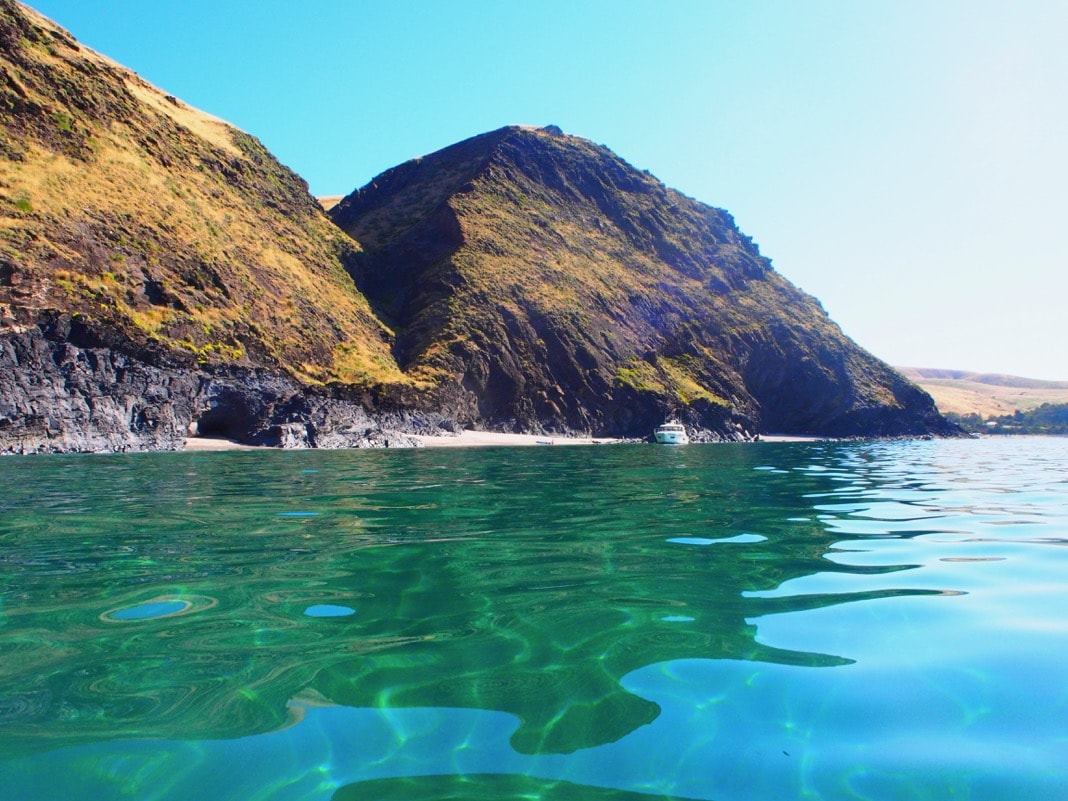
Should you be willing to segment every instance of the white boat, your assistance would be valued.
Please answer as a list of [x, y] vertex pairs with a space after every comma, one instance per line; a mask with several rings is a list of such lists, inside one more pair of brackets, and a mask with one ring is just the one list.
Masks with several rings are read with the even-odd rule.
[[668, 421], [656, 428], [654, 434], [656, 442], [660, 444], [686, 444], [690, 441], [685, 428], [682, 424], [676, 421]]

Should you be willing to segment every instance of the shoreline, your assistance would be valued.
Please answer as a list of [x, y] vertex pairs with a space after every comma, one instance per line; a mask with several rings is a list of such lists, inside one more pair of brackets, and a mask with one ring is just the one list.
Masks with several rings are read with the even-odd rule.
[[[440, 448], [501, 447], [607, 445], [634, 441], [617, 438], [570, 437], [565, 436], [526, 434], [484, 431], [465, 430], [458, 434], [425, 435], [405, 434], [417, 441], [425, 448]], [[206, 437], [190, 437], [185, 440], [183, 450], [201, 452], [217, 452], [221, 451], [273, 449], [266, 446], [253, 446], [226, 439]], [[772, 435], [760, 435], [758, 442], [816, 442], [824, 438], [814, 436]], [[723, 444], [719, 443], [692, 443], [697, 444]]]
[[595, 445], [619, 443], [626, 441], [618, 438], [590, 438], [498, 432], [464, 430], [458, 434], [432, 435], [411, 435], [425, 447], [431, 448], [513, 446]]
[[181, 450], [185, 451], [208, 452], [242, 450], [256, 450], [265, 449], [260, 446], [247, 445], [233, 440], [211, 437], [187, 437]]

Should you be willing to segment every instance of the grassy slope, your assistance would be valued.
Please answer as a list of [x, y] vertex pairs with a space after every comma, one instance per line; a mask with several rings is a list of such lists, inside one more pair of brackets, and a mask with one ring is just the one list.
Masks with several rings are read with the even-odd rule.
[[985, 418], [1035, 409], [1045, 403], [1068, 404], [1068, 382], [1041, 381], [1011, 376], [971, 373], [966, 371], [942, 370], [902, 367], [900, 371], [933, 396], [941, 412], [963, 414], [976, 413]]
[[32, 323], [51, 310], [75, 314], [95, 330], [117, 332], [136, 349], [159, 352], [186, 362], [271, 366], [310, 382], [341, 381], [363, 383], [404, 381], [389, 352], [389, 335], [356, 290], [344, 267], [358, 247], [334, 227], [298, 177], [275, 161], [256, 139], [163, 93], [127, 70], [82, 46], [47, 19], [9, 0], [0, 0], [0, 293], [0, 310], [7, 325]]
[[[856, 408], [901, 405], [912, 390], [890, 370], [848, 341], [817, 303], [779, 276], [727, 214], [681, 195], [590, 142], [551, 131], [511, 128], [482, 135], [392, 170], [335, 207], [333, 218], [366, 246], [359, 284], [397, 328], [401, 364], [420, 376], [475, 384], [480, 391], [512, 381], [516, 404], [541, 401], [545, 415], [566, 406], [578, 392], [590, 406], [617, 402], [628, 393], [656, 397], [663, 408], [699, 403], [796, 427]], [[801, 382], [813, 408], [777, 413], [771, 406], [795, 391]]]

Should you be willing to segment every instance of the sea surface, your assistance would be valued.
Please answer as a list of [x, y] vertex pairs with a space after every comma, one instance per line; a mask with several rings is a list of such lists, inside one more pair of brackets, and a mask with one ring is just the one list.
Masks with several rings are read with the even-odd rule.
[[324, 452], [288, 451], [0, 458], [0, 797], [7, 801], [343, 801], [463, 799], [790, 801], [808, 799], [981, 801], [1068, 798], [1068, 438], [1008, 438], [964, 441], [601, 446]]

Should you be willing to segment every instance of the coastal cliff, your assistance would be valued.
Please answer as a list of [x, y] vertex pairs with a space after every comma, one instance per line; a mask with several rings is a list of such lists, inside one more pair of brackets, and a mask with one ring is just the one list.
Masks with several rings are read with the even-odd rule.
[[412, 447], [419, 443], [411, 434], [434, 434], [450, 428], [452, 422], [437, 415], [400, 410], [370, 414], [376, 399], [312, 390], [277, 372], [257, 369], [204, 370], [150, 364], [93, 340], [92, 333], [63, 316], [48, 324], [0, 336], [0, 453], [125, 452], [181, 449], [188, 436], [221, 437], [252, 445], [288, 448], [351, 448]]
[[397, 335], [393, 352], [402, 370], [433, 385], [432, 402], [454, 416], [501, 428], [624, 435], [647, 431], [667, 415], [676, 415], [710, 438], [734, 439], [765, 431], [834, 436], [885, 436], [950, 433], [928, 396], [847, 338], [816, 301], [783, 278], [727, 213], [680, 194], [602, 147], [554, 128], [510, 127], [478, 136], [387, 171], [331, 208], [333, 220], [363, 246], [354, 259], [356, 284]]
[[554, 128], [504, 127], [391, 169], [325, 213], [300, 177], [278, 162], [256, 138], [186, 104], [83, 45], [54, 23], [13, 0], [0, 1], [0, 453], [178, 449], [190, 431], [276, 447], [338, 447], [414, 444], [406, 434], [470, 428], [640, 438], [667, 415], [679, 415], [701, 439], [745, 439], [763, 432], [850, 436], [954, 434], [926, 394], [848, 340], [814, 299], [791, 286], [724, 212], [683, 196], [603, 148]]
[[407, 383], [390, 356], [390, 337], [344, 269], [359, 247], [330, 222], [299, 177], [276, 161], [255, 138], [168, 95], [130, 71], [87, 48], [49, 20], [12, 0], [0, 0], [0, 452], [179, 449], [190, 429], [257, 444], [340, 446], [411, 442], [405, 438], [382, 434], [372, 411]]

